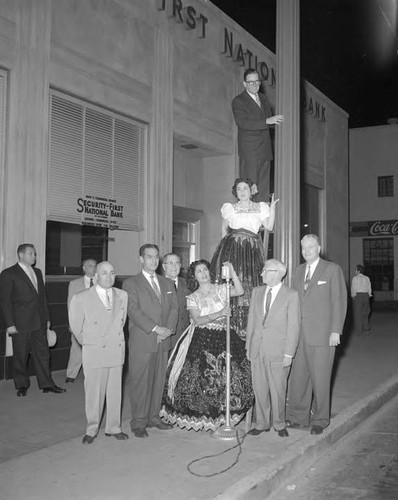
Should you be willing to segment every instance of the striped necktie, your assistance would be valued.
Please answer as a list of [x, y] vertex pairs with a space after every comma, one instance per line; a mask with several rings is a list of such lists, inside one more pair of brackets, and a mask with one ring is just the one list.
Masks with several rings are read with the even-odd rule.
[[272, 287], [270, 287], [267, 293], [266, 297], [265, 312], [262, 324], [264, 325], [269, 312], [270, 307], [272, 298]]
[[311, 270], [310, 266], [307, 266], [307, 272], [304, 283], [304, 291], [306, 291], [307, 290], [312, 276], [311, 275]]
[[155, 280], [154, 275], [151, 275], [151, 284], [160, 303], [161, 299], [161, 295], [159, 287], [156, 281]]

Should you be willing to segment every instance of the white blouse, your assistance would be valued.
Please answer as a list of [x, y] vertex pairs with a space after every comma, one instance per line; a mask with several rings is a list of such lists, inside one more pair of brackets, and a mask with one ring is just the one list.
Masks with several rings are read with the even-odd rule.
[[248, 211], [242, 211], [237, 204], [226, 203], [222, 206], [221, 211], [222, 217], [227, 220], [228, 224], [231, 229], [237, 229], [241, 228], [246, 229], [254, 233], [258, 233], [259, 230], [269, 216], [270, 212], [269, 204], [262, 202], [258, 203], [252, 203]]

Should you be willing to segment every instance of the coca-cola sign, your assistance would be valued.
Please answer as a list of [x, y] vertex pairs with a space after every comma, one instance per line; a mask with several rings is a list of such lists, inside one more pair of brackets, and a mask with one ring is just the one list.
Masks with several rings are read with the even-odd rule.
[[387, 221], [382, 221], [368, 222], [368, 232], [370, 236], [379, 236], [398, 235], [398, 220], [391, 220]]

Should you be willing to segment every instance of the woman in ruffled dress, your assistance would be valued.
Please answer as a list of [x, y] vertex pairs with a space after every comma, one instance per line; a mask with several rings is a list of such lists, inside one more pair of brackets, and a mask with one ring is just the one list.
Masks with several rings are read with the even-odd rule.
[[[253, 288], [262, 285], [261, 273], [267, 257], [259, 231], [263, 228], [268, 231], [273, 231], [275, 216], [275, 208], [277, 201], [272, 194], [270, 203], [252, 201], [252, 197], [257, 193], [257, 187], [250, 178], [237, 178], [232, 188], [232, 194], [238, 199], [237, 203], [226, 203], [221, 207], [222, 221], [222, 239], [215, 252], [211, 262], [211, 269], [215, 276], [216, 283], [222, 283], [222, 262], [227, 261], [232, 263], [244, 290], [244, 294], [231, 300], [232, 317], [231, 322], [239, 336], [244, 339], [246, 334], [247, 319], [251, 295]], [[263, 239], [268, 243], [268, 237]]]
[[[162, 409], [160, 415], [165, 420], [182, 428], [198, 430], [214, 430], [225, 423], [226, 387], [226, 319], [231, 313], [227, 298], [227, 284], [212, 284], [210, 272], [210, 264], [205, 260], [199, 260], [192, 263], [188, 271], [187, 280], [188, 287], [193, 293], [187, 297], [187, 308], [191, 317], [191, 326], [182, 336], [172, 352], [168, 367]], [[230, 410], [231, 424], [237, 424], [253, 404], [250, 363], [246, 356], [244, 343], [232, 328], [230, 334], [231, 369]], [[233, 285], [230, 289], [230, 297], [237, 297], [243, 293], [243, 289], [231, 263], [223, 263], [228, 266]]]

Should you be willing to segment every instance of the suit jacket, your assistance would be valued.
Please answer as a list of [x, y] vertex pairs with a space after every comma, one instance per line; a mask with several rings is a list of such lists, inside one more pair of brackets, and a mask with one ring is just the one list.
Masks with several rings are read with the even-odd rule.
[[177, 294], [178, 308], [178, 318], [175, 333], [171, 338], [171, 348], [173, 348], [181, 335], [189, 325], [190, 319], [189, 314], [186, 307], [186, 298], [190, 293], [187, 287], [186, 282], [183, 278], [178, 278], [178, 284], [176, 294]]
[[282, 361], [285, 354], [294, 356], [297, 348], [299, 335], [300, 313], [299, 297], [297, 292], [286, 286], [282, 285], [270, 309], [263, 326], [265, 295], [267, 288], [266, 286], [257, 287], [253, 289], [250, 305], [248, 319], [246, 343], [246, 348], [248, 357], [251, 361], [261, 354], [269, 361]]
[[6, 328], [15, 325], [19, 333], [36, 331], [40, 329], [46, 329], [49, 316], [47, 302], [42, 274], [40, 270], [33, 267], [37, 280], [38, 290], [36, 290], [30, 279], [18, 263], [13, 266], [4, 269], [0, 275], [0, 307], [2, 314], [4, 323]]
[[342, 334], [347, 308], [347, 289], [343, 273], [341, 267], [335, 263], [320, 259], [306, 291], [304, 293], [304, 284], [306, 268], [306, 264], [300, 265], [294, 272], [292, 283], [292, 287], [299, 292], [301, 311], [301, 334], [306, 342], [310, 345], [316, 346], [329, 345], [329, 338], [331, 332]]
[[258, 93], [261, 104], [261, 109], [257, 104], [245, 89], [244, 91], [233, 99], [232, 104], [232, 108], [235, 121], [238, 127], [238, 154], [241, 159], [251, 157], [257, 160], [273, 160], [272, 146], [269, 131], [270, 126], [266, 123], [266, 119], [272, 116], [270, 104], [266, 95], [262, 93]]
[[84, 280], [84, 276], [81, 277], [73, 280], [69, 282], [68, 291], [68, 300], [67, 298], [68, 309], [69, 309], [71, 298], [72, 300], [73, 294], [74, 295], [82, 291], [86, 290], [86, 288]]
[[[169, 279], [157, 274], [161, 295], [160, 303], [154, 291], [142, 272], [138, 274], [123, 281], [123, 288], [128, 294], [129, 339], [130, 348], [142, 352], [153, 353], [158, 351], [157, 334], [151, 330], [156, 326], [166, 327], [174, 331], [176, 327], [178, 318], [178, 302], [173, 282]], [[171, 339], [169, 337], [160, 343], [163, 351], [170, 350], [171, 346]]]
[[123, 329], [127, 314], [127, 293], [112, 287], [113, 299], [112, 311], [108, 311], [98, 295], [95, 286], [73, 296], [70, 303], [69, 314], [69, 321], [72, 332], [83, 347], [82, 354], [83, 366], [98, 367], [113, 367], [123, 365], [125, 356], [125, 342]]

